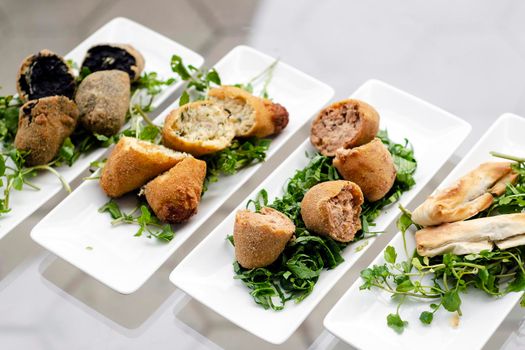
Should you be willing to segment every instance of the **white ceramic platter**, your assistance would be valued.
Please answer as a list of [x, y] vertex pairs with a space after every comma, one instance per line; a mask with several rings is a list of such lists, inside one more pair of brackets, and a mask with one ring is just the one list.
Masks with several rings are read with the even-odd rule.
[[[360, 349], [413, 349], [423, 347], [428, 350], [433, 349], [481, 349], [520, 298], [521, 293], [512, 293], [500, 299], [491, 298], [476, 290], [472, 290], [467, 294], [463, 294], [461, 307], [463, 315], [460, 319], [458, 328], [451, 327], [452, 314], [443, 310], [437, 312], [431, 325], [426, 327], [418, 319], [421, 312], [429, 309], [428, 304], [414, 301], [403, 304], [400, 316], [410, 324], [400, 336], [386, 325], [386, 316], [390, 313], [395, 313], [396, 304], [390, 300], [390, 295], [374, 289], [370, 291], [360, 291], [359, 287], [363, 282], [360, 277], [337, 303], [325, 318], [324, 325], [332, 333], [346, 342]], [[525, 119], [511, 114], [505, 114], [498, 119], [441, 184], [439, 188], [449, 185], [460, 177], [476, 167], [483, 162], [497, 159], [490, 156], [489, 151], [496, 151], [522, 157], [525, 146]], [[397, 250], [399, 262], [406, 259], [403, 247], [402, 235], [398, 233], [389, 244]], [[407, 232], [407, 247], [410, 255], [415, 249], [415, 241], [412, 234]], [[384, 260], [382, 251], [371, 265], [384, 264]]]
[[[115, 18], [99, 29], [64, 57], [71, 59], [80, 66], [87, 50], [94, 45], [104, 43], [129, 43], [142, 53], [145, 59], [145, 72], [157, 72], [160, 78], [166, 79], [176, 75], [171, 72], [170, 63], [171, 55], [176, 54], [182, 57], [185, 63], [201, 67], [203, 63], [203, 58], [194, 52], [156, 32], [126, 18]], [[31, 181], [41, 189], [36, 191], [26, 186], [22, 191], [11, 191], [10, 202], [11, 211], [0, 218], [0, 239], [8, 233], [21, 222], [63, 189], [57, 178], [48, 172], [43, 172]], [[71, 167], [65, 166], [57, 169], [67, 182], [71, 182], [86, 170], [92, 162], [101, 157], [108, 149], [101, 148], [83, 156]], [[179, 81], [166, 88], [155, 99], [151, 107], [156, 108], [172, 94], [183, 83]]]
[[[174, 284], [202, 303], [240, 327], [269, 342], [279, 344], [287, 340], [332, 287], [371, 245], [372, 241], [357, 254], [354, 245], [349, 245], [343, 253], [345, 261], [335, 269], [323, 272], [312, 294], [299, 304], [288, 303], [284, 310], [278, 312], [266, 310], [255, 304], [246, 287], [239, 281], [233, 279], [233, 270], [234, 250], [225, 238], [227, 234], [232, 234], [235, 212], [233, 212], [175, 268], [169, 278]], [[378, 110], [381, 116], [381, 128], [387, 128], [391, 139], [402, 141], [405, 136], [413, 143], [419, 164], [415, 177], [417, 184], [409, 191], [403, 194], [400, 202], [406, 205], [428, 182], [451, 155], [469, 133], [471, 128], [469, 124], [450, 114], [415, 97], [379, 81], [371, 80], [361, 87], [351, 96], [368, 102]], [[267, 189], [270, 199], [282, 195], [282, 189], [287, 179], [294, 175], [295, 170], [303, 168], [309, 163], [304, 151], [311, 153], [315, 150], [307, 140], [291, 155], [240, 205], [238, 209], [244, 208], [248, 200], [254, 197], [262, 189]], [[397, 210], [395, 206], [390, 208], [386, 208], [376, 221], [377, 225], [374, 230], [384, 230], [395, 218]]]
[[[258, 170], [260, 164], [246, 168], [231, 176], [221, 178], [218, 182], [211, 185], [203, 197], [197, 214], [185, 224], [174, 227], [176, 235], [170, 243], [164, 243], [144, 237], [133, 237], [138, 227], [125, 225], [111, 227], [109, 215], [97, 211], [108, 199], [99, 186], [98, 181], [86, 181], [65, 200], [47, 215], [33, 230], [31, 234], [32, 238], [47, 249], [81, 269], [103, 283], [121, 293], [128, 294], [138, 289], [173, 253], [204, 222], [241, 186]], [[269, 94], [274, 100], [287, 108], [290, 115], [290, 121], [287, 127], [275, 137], [267, 153], [267, 159], [274, 155], [296, 131], [307, 122], [312, 115], [329, 101], [333, 95], [332, 88], [283, 63], [279, 63], [275, 69], [273, 78], [269, 86]], [[240, 46], [235, 48], [219, 61], [215, 66], [225, 84], [245, 83], [269, 66], [275, 59], [248, 47]], [[165, 110], [156, 120], [159, 124], [171, 110], [177, 107], [177, 102]], [[135, 200], [132, 195], [118, 201], [132, 208]], [[85, 249], [92, 246], [92, 250]]]

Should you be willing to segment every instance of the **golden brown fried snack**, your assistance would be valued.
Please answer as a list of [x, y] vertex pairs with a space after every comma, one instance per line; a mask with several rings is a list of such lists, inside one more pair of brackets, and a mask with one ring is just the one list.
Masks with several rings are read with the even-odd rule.
[[44, 49], [36, 54], [26, 57], [22, 63], [18, 73], [16, 87], [20, 98], [23, 102], [50, 96], [65, 96], [73, 100], [76, 84], [73, 72], [62, 57], [48, 50]]
[[257, 213], [247, 210], [241, 210], [237, 212], [234, 227], [234, 238], [236, 259], [242, 267], [249, 269], [267, 266], [275, 262], [284, 249], [295, 231], [295, 226], [289, 218], [275, 209], [264, 207]]
[[91, 73], [106, 70], [120, 70], [128, 73], [129, 77], [132, 82], [138, 80], [144, 68], [145, 63], [144, 58], [135, 48], [128, 44], [102, 44], [91, 47], [87, 52], [86, 56], [82, 64], [82, 68], [87, 68]]
[[83, 79], [78, 88], [75, 98], [77, 104], [80, 112], [80, 122], [87, 130], [107, 136], [112, 136], [119, 132], [120, 128], [124, 125], [130, 101], [130, 81], [127, 73], [119, 70], [108, 70], [92, 73]]
[[301, 215], [307, 229], [312, 231], [320, 235], [328, 236], [337, 241], [342, 242], [348, 242], [353, 240], [355, 235], [361, 228], [360, 214], [362, 205], [364, 200], [361, 190], [355, 183], [348, 181], [339, 180], [323, 182], [312, 187], [305, 195], [301, 203]]
[[339, 148], [350, 148], [360, 146], [369, 142], [375, 137], [379, 129], [379, 114], [373, 107], [363, 101], [352, 99], [347, 99], [332, 104], [320, 111], [312, 123], [310, 139], [313, 145], [325, 156], [334, 156], [336, 152]]
[[210, 100], [218, 104], [228, 112], [229, 118], [235, 130], [236, 137], [249, 137], [253, 136], [261, 138], [276, 134], [280, 132], [287, 126], [289, 118], [287, 110], [281, 105], [266, 99], [259, 98], [240, 88], [232, 86], [222, 86], [208, 90], [208, 96]]
[[513, 184], [517, 180], [518, 174], [512, 168], [510, 162], [487, 162], [480, 165], [459, 179], [451, 185], [438, 191], [434, 194], [430, 196], [412, 212], [412, 220], [419, 225], [426, 226], [439, 225], [439, 224], [459, 221], [467, 219], [490, 207], [495, 197], [505, 192], [508, 183]]
[[344, 179], [354, 182], [360, 187], [366, 199], [371, 202], [376, 201], [384, 197], [393, 186], [396, 176], [396, 171], [391, 154], [381, 141], [380, 139], [376, 138], [374, 140], [364, 145], [351, 149], [338, 149], [333, 164]]
[[150, 181], [145, 187], [144, 193], [148, 203], [158, 218], [163, 221], [174, 224], [186, 221], [192, 216], [196, 214], [201, 197], [206, 170], [206, 162], [190, 157], [188, 157], [163, 174]]
[[156, 176], [168, 170], [184, 159], [191, 156], [186, 154], [173, 151], [167, 148], [144, 141], [129, 137], [122, 137], [112, 151], [102, 171], [100, 182], [101, 187], [108, 196], [113, 197], [119, 197], [126, 193], [139, 188]]
[[162, 130], [163, 144], [167, 147], [180, 151], [187, 152], [195, 156], [203, 155], [219, 151], [228, 147], [235, 135], [233, 128], [225, 111], [211, 101], [198, 101], [186, 104], [171, 112], [166, 119]]
[[58, 153], [64, 141], [74, 130], [76, 126], [79, 113], [78, 109], [75, 103], [67, 97], [61, 96], [52, 96], [26, 102], [20, 109], [19, 114], [18, 128], [14, 143], [15, 147], [21, 151], [28, 151], [29, 153], [26, 158], [26, 165], [30, 166], [46, 164], [52, 160]]

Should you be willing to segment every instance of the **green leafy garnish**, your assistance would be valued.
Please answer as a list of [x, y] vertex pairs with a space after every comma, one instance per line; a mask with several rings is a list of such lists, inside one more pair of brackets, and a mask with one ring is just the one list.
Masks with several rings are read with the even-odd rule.
[[172, 225], [162, 223], [153, 213], [151, 209], [146, 203], [140, 202], [138, 206], [129, 213], [124, 213], [116, 202], [112, 199], [102, 206], [99, 210], [99, 212], [107, 212], [113, 220], [111, 223], [112, 225], [127, 224], [134, 224], [140, 226], [134, 235], [135, 236], [141, 236], [144, 234], [149, 238], [154, 237], [162, 241], [167, 242], [171, 241], [175, 234], [171, 226]]
[[[430, 310], [421, 311], [419, 319], [423, 324], [431, 324], [437, 311], [441, 308], [461, 316], [462, 293], [467, 293], [470, 288], [478, 289], [493, 297], [500, 297], [512, 292], [525, 292], [525, 245], [503, 250], [483, 251], [477, 254], [457, 255], [448, 253], [430, 258], [419, 256], [415, 251], [411, 256], [406, 249], [405, 233], [413, 224], [416, 229], [421, 228], [411, 221], [410, 213], [401, 206], [402, 214], [396, 223], [403, 236], [406, 261], [396, 261], [397, 254], [393, 246], [388, 246], [384, 251], [385, 264], [372, 266], [360, 272], [363, 283], [359, 289], [367, 290], [373, 288], [378, 288], [392, 294], [394, 300], [405, 298], [433, 301], [430, 305]], [[516, 184], [507, 184], [506, 192], [495, 198], [492, 206], [478, 214], [475, 218], [512, 213], [519, 213], [525, 211], [525, 159], [500, 154], [491, 153], [495, 156], [515, 161], [512, 167], [519, 174]], [[392, 313], [386, 317], [389, 326], [392, 319]], [[522, 295], [520, 304], [525, 307], [525, 299]], [[402, 302], [398, 302], [398, 313]], [[399, 329], [392, 326], [397, 332]]]
[[[245, 269], [234, 261], [234, 278], [239, 279], [251, 290], [250, 294], [259, 305], [266, 309], [281, 310], [289, 300], [293, 300], [297, 303], [305, 299], [312, 291], [323, 269], [333, 269], [344, 261], [341, 252], [348, 244], [335, 241], [328, 237], [312, 234], [306, 228], [300, 213], [300, 204], [307, 191], [312, 187], [322, 182], [340, 179], [340, 175], [332, 164], [332, 158], [315, 153], [306, 167], [297, 171], [285, 187], [283, 196], [275, 199], [272, 203], [268, 203], [268, 195], [264, 189], [254, 199], [249, 201], [247, 206], [252, 206], [257, 212], [264, 206], [268, 206], [281, 212], [288, 216], [296, 226], [295, 237], [289, 242], [284, 251], [275, 263], [265, 268]], [[401, 193], [409, 189], [415, 183], [412, 177], [417, 165], [414, 158], [412, 149], [392, 142], [386, 133], [381, 133], [382, 141], [390, 145], [389, 149], [397, 155], [412, 162], [414, 166], [407, 166], [401, 169], [407, 175], [396, 179], [393, 189], [387, 197], [398, 199]], [[383, 207], [391, 204], [391, 200], [380, 200], [381, 204], [365, 202], [362, 207], [361, 220], [364, 228], [356, 234], [355, 240], [361, 240], [375, 235], [368, 230]], [[391, 316], [390, 324], [400, 329], [406, 324], [398, 317]], [[396, 257], [395, 251], [389, 250], [388, 260], [395, 262]]]
[[234, 140], [229, 148], [223, 150], [205, 157], [203, 159], [207, 164], [207, 171], [204, 188], [205, 192], [210, 183], [217, 182], [220, 175], [230, 175], [234, 174], [241, 169], [255, 163], [263, 162], [266, 157], [266, 152], [271, 144], [271, 139], [250, 138], [241, 140], [237, 139]]

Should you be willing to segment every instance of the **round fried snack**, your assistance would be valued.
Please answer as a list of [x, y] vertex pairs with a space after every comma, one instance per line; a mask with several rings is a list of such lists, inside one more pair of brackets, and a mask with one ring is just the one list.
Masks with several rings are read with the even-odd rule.
[[305, 195], [301, 203], [301, 215], [307, 229], [312, 231], [317, 234], [331, 237], [333, 239], [340, 242], [348, 242], [353, 240], [355, 235], [361, 228], [361, 223], [360, 219], [361, 209], [364, 199], [360, 188], [353, 182], [341, 180], [323, 182], [312, 187]]
[[83, 126], [94, 133], [110, 136], [117, 134], [122, 126], [124, 125], [130, 101], [130, 82], [128, 74], [120, 70], [97, 71], [83, 79], [78, 88], [75, 98], [77, 104], [80, 112], [80, 121]]
[[229, 147], [235, 135], [235, 133], [226, 113], [222, 108], [209, 101], [198, 101], [186, 104], [171, 112], [166, 119], [162, 130], [163, 144], [167, 147], [180, 151], [187, 152], [195, 156], [203, 155], [216, 152]]
[[131, 137], [122, 137], [114, 148], [110, 154], [101, 174], [100, 184], [105, 193], [109, 196], [114, 198], [139, 188], [156, 176], [168, 170], [184, 159], [191, 156], [187, 154], [174, 151], [165, 147]]
[[206, 162], [191, 157], [187, 157], [168, 171], [152, 180], [145, 186], [144, 193], [148, 203], [158, 218], [163, 221], [174, 224], [184, 222], [197, 213], [198, 206], [200, 202], [203, 185], [206, 173]]
[[370, 142], [376, 135], [379, 129], [379, 114], [373, 107], [363, 101], [352, 99], [347, 99], [332, 104], [320, 111], [312, 123], [310, 139], [313, 145], [325, 156], [334, 156], [338, 148], [353, 148]]
[[75, 78], [72, 71], [63, 58], [48, 50], [44, 49], [36, 54], [28, 56], [24, 59], [18, 72], [16, 88], [21, 100], [24, 101], [32, 100], [50, 96], [65, 96], [72, 99], [75, 91]]
[[295, 226], [289, 218], [277, 210], [268, 207], [264, 207], [257, 213], [247, 210], [241, 210], [237, 212], [235, 221], [233, 238], [234, 237], [236, 259], [242, 267], [249, 269], [268, 266], [277, 260], [279, 256], [284, 250], [288, 242], [292, 237], [295, 230]]
[[145, 63], [144, 58], [135, 48], [127, 44], [102, 44], [91, 47], [87, 52], [86, 56], [82, 64], [82, 68], [87, 68], [91, 73], [106, 70], [120, 70], [128, 73], [129, 77], [132, 82], [138, 80], [144, 68]]
[[227, 111], [230, 120], [235, 130], [236, 137], [249, 137], [253, 136], [261, 138], [276, 134], [283, 130], [287, 126], [289, 118], [288, 112], [282, 105], [274, 103], [270, 100], [257, 97], [240, 88], [232, 86], [222, 86], [208, 90], [208, 98], [212, 101], [218, 104]]
[[360, 187], [366, 199], [371, 202], [377, 201], [385, 196], [392, 187], [396, 178], [396, 171], [391, 154], [380, 139], [376, 138], [369, 143], [349, 150], [345, 149], [341, 149], [337, 150], [336, 155], [333, 161], [333, 165], [339, 172], [344, 179], [354, 182]]
[[26, 165], [30, 166], [46, 164], [56, 157], [65, 139], [70, 136], [76, 126], [79, 113], [78, 109], [75, 103], [67, 97], [61, 96], [50, 96], [27, 102], [20, 108], [19, 115], [18, 128], [14, 143], [16, 150], [30, 152], [26, 157]]

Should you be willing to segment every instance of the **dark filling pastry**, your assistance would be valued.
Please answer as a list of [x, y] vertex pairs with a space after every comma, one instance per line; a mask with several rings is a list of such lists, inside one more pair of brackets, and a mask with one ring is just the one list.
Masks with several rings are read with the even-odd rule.
[[38, 101], [39, 100], [34, 100], [26, 103], [23, 107], [23, 112], [24, 116], [28, 118], [30, 123], [32, 122], [32, 109], [37, 105]]
[[136, 65], [136, 59], [129, 52], [124, 49], [107, 45], [99, 45], [88, 50], [86, 57], [82, 65], [82, 68], [87, 67], [92, 72], [107, 70], [112, 70], [114, 69], [123, 71], [129, 74], [131, 80], [134, 80], [136, 72], [132, 71], [132, 67]]
[[39, 54], [34, 57], [32, 62], [25, 73], [20, 77], [19, 81], [22, 91], [26, 92], [28, 96], [28, 100], [36, 99], [49, 96], [61, 95], [72, 99], [75, 91], [75, 82], [74, 78], [70, 73], [67, 65], [57, 55], [45, 56]]

